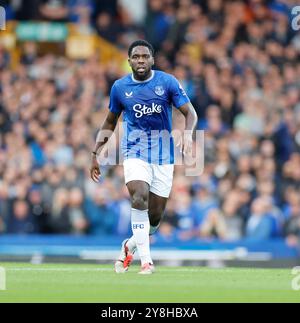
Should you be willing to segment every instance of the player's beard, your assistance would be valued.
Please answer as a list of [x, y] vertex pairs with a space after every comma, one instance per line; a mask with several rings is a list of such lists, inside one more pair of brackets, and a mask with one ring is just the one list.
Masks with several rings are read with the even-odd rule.
[[141, 67], [137, 67], [134, 72], [134, 75], [136, 79], [142, 81], [147, 79], [150, 78], [151, 74], [151, 67], [143, 67], [143, 70], [141, 70]]

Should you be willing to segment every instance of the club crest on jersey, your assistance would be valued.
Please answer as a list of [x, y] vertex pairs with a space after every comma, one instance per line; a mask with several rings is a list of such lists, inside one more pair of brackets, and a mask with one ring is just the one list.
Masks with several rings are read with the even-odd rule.
[[160, 96], [164, 95], [165, 91], [163, 87], [164, 86], [156, 86], [155, 89], [155, 93], [159, 96]]
[[129, 92], [125, 92], [126, 98], [132, 98], [133, 96], [133, 92], [127, 93]]

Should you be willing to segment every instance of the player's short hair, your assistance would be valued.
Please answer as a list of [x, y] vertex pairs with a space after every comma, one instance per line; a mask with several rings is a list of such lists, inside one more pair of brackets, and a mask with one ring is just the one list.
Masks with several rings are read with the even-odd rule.
[[138, 46], [144, 46], [148, 48], [152, 56], [154, 56], [154, 49], [152, 45], [148, 42], [145, 40], [137, 40], [133, 42], [129, 47], [128, 52], [128, 56], [130, 57], [134, 48]]

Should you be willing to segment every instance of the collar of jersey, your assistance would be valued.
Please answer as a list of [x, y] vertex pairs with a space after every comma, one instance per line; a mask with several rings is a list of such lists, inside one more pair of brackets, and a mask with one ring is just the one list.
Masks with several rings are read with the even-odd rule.
[[156, 71], [152, 70], [152, 74], [151, 77], [150, 77], [147, 79], [143, 81], [136, 80], [133, 75], [133, 73], [131, 76], [132, 80], [137, 83], [144, 83], [148, 82], [154, 78], [155, 72]]

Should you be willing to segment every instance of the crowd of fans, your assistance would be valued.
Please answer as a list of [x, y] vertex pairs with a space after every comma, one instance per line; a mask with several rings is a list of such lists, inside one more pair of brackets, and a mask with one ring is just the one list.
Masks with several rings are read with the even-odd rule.
[[[282, 237], [291, 245], [298, 244], [300, 236], [300, 33], [291, 28], [290, 10], [296, 1], [244, 1], [140, 0], [136, 10], [131, 10], [130, 1], [85, 1], [69, 1], [39, 1], [53, 8], [53, 3], [66, 9], [58, 19], [70, 19], [72, 11], [66, 4], [70, 3], [88, 8], [91, 29], [110, 41], [114, 42], [120, 51], [125, 51], [132, 40], [144, 38], [152, 42], [156, 50], [156, 68], [174, 74], [181, 82], [197, 111], [199, 118], [198, 129], [205, 129], [205, 166], [203, 174], [197, 177], [186, 177], [183, 166], [176, 166], [173, 188], [161, 226], [156, 239], [218, 238], [225, 241], [244, 239], [261, 240]], [[103, 235], [108, 234], [130, 235], [130, 200], [124, 181], [122, 166], [103, 166], [100, 185], [92, 182], [89, 176], [90, 153], [98, 130], [107, 112], [110, 88], [114, 81], [126, 73], [124, 65], [111, 62], [105, 66], [99, 64], [96, 56], [80, 62], [50, 55], [38, 56], [35, 43], [27, 43], [24, 48], [20, 64], [14, 71], [10, 67], [10, 56], [4, 49], [0, 51], [0, 233], [46, 233]], [[174, 117], [175, 128], [182, 120], [175, 112]], [[37, 12], [46, 20], [47, 9]], [[24, 14], [16, 11], [13, 15]]]

